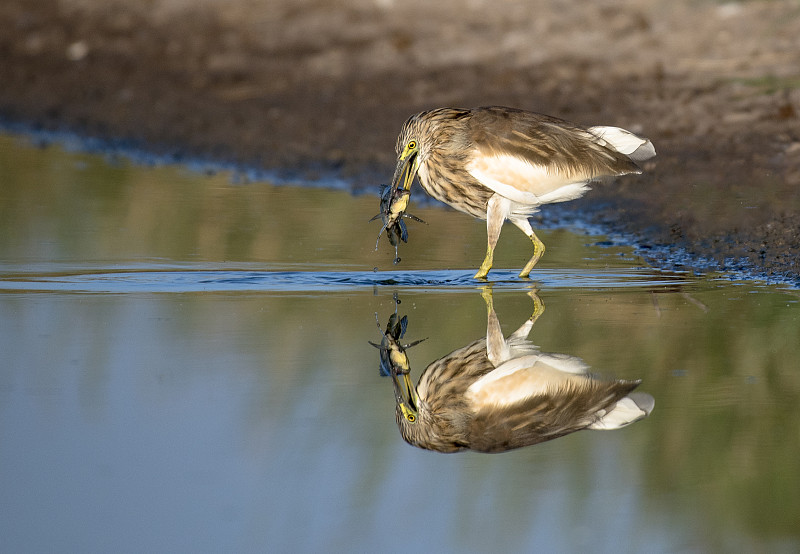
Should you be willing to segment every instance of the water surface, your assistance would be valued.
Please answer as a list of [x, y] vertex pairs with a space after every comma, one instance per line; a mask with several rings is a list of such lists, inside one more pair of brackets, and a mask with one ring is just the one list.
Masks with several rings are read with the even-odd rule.
[[797, 290], [653, 270], [624, 247], [567, 228], [540, 232], [549, 250], [528, 282], [515, 275], [530, 253], [528, 240], [509, 225], [501, 237], [492, 274], [494, 302], [504, 333], [511, 333], [531, 315], [529, 291], [535, 288], [546, 307], [529, 338], [544, 351], [577, 356], [596, 371], [619, 379], [637, 379], [657, 403], [650, 417], [617, 431], [581, 431], [543, 444], [500, 454], [438, 454], [404, 444], [395, 425], [392, 384], [378, 372], [376, 311], [383, 323], [395, 309], [409, 317], [407, 340], [428, 339], [408, 351], [415, 381], [427, 364], [486, 334], [486, 308], [473, 274], [485, 251], [485, 224], [442, 208], [413, 209], [428, 225], [409, 222], [410, 244], [401, 246], [398, 266], [385, 238], [375, 253], [377, 197], [306, 187], [276, 187], [264, 182], [238, 182], [229, 174], [205, 175], [177, 167], [140, 167], [121, 160], [29, 146], [18, 138], [3, 137], [0, 146], [0, 536], [7, 552], [409, 551], [565, 551], [796, 551], [800, 546], [800, 419], [795, 408], [800, 400], [800, 309]]

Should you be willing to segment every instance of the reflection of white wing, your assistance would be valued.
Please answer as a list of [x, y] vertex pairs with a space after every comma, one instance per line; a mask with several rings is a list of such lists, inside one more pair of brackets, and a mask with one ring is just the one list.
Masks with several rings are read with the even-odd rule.
[[543, 354], [542, 357], [543, 361], [549, 366], [559, 371], [566, 373], [580, 375], [586, 375], [589, 371], [590, 367], [580, 358], [564, 354], [553, 353], [551, 354]]
[[603, 411], [599, 412], [600, 419], [588, 427], [591, 429], [600, 430], [609, 430], [618, 429], [645, 417], [651, 413], [654, 407], [655, 402], [652, 396], [643, 392], [633, 392], [628, 395], [617, 402], [611, 410], [607, 412]]
[[469, 387], [466, 394], [469, 402], [477, 409], [483, 406], [494, 405], [513, 405], [533, 396], [549, 394], [569, 385], [580, 387], [588, 385], [591, 379], [585, 374], [589, 368], [580, 358], [561, 354], [534, 354], [509, 360], [476, 381]]

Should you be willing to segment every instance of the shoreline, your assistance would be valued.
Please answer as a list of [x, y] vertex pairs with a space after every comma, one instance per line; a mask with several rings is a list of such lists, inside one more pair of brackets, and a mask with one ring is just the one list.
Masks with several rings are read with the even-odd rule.
[[[0, 133], [28, 142], [35, 148], [59, 147], [69, 151], [101, 156], [121, 157], [133, 164], [143, 166], [179, 165], [197, 173], [230, 173], [232, 184], [267, 182], [276, 186], [293, 186], [332, 189], [355, 195], [374, 195], [377, 204], [379, 197], [377, 187], [373, 193], [367, 187], [357, 187], [331, 170], [327, 175], [316, 170], [314, 179], [303, 177], [304, 171], [300, 169], [291, 172], [243, 166], [234, 162], [170, 153], [155, 153], [140, 145], [85, 136], [69, 131], [47, 131], [35, 129], [24, 123], [16, 123], [0, 120]], [[684, 249], [671, 245], [649, 245], [634, 233], [616, 230], [601, 222], [593, 221], [592, 214], [564, 204], [550, 204], [533, 217], [537, 228], [548, 229], [570, 228], [587, 236], [606, 237], [612, 246], [625, 246], [633, 249], [633, 253], [658, 270], [676, 274], [687, 273], [704, 277], [734, 281], [757, 281], [769, 285], [778, 285], [800, 288], [800, 280], [792, 275], [777, 275], [758, 270], [744, 262], [729, 261], [729, 267], [723, 268], [713, 259], [691, 254]], [[412, 202], [429, 206], [438, 206], [442, 209], [452, 209], [427, 196], [415, 182]]]
[[519, 2], [497, 0], [490, 9], [478, 0], [466, 6], [455, 0], [432, 4], [423, 1], [357, 0], [341, 5], [324, 0], [310, 0], [300, 8], [292, 1], [221, 0], [196, 5], [178, 0], [155, 0], [143, 7], [115, 0], [9, 0], [0, 4], [0, 57], [0, 121], [46, 133], [64, 132], [178, 161], [199, 160], [289, 180], [339, 179], [357, 193], [375, 191], [392, 176], [395, 138], [408, 115], [437, 106], [507, 105], [553, 115], [585, 126], [614, 124], [652, 139], [658, 154], [641, 175], [596, 185], [586, 197], [545, 212], [578, 216], [651, 252], [684, 252], [708, 271], [708, 261], [718, 268], [800, 284], [800, 81], [795, 73], [800, 64], [800, 11], [792, 0], [716, 4], [684, 0], [666, 4], [653, 0], [588, 4], [575, 0], [538, 6], [535, 13]]

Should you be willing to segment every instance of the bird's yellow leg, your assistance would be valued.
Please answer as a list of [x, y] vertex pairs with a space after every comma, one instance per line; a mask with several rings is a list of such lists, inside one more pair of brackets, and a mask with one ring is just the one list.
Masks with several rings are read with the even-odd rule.
[[532, 269], [542, 256], [545, 250], [545, 244], [533, 233], [529, 238], [531, 239], [534, 249], [534, 254], [520, 273], [518, 277], [524, 278], [528, 277]]
[[530, 239], [533, 244], [534, 251], [533, 255], [518, 276], [521, 278], [527, 278], [529, 275], [532, 269], [543, 255], [545, 250], [545, 245], [535, 234], [527, 219], [512, 219], [512, 223], [522, 230]]
[[483, 262], [474, 277], [476, 279], [486, 279], [489, 271], [492, 267], [493, 263], [493, 253], [494, 249], [492, 245], [488, 245], [486, 255]]
[[494, 250], [500, 235], [501, 229], [510, 208], [510, 201], [496, 194], [489, 199], [487, 206], [487, 249], [485, 258], [474, 278], [477, 279], [485, 279], [489, 271], [492, 267]]

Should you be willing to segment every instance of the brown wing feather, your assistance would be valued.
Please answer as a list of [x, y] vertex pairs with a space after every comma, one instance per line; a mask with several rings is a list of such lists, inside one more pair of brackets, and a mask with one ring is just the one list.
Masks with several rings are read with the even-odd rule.
[[510, 108], [493, 106], [473, 109], [466, 124], [474, 146], [485, 156], [513, 155], [534, 165], [542, 166], [568, 177], [594, 178], [640, 172], [639, 167], [627, 156], [595, 142], [595, 137], [586, 129], [561, 119], [532, 112]]

